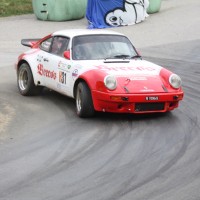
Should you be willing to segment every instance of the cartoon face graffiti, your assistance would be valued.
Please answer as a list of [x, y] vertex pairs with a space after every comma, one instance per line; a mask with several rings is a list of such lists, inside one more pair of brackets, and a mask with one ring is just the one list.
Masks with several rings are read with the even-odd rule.
[[127, 25], [126, 20], [124, 22], [125, 17], [126, 19], [126, 14], [128, 13], [123, 12], [123, 11], [119, 9], [117, 10], [116, 10], [107, 14], [106, 17], [106, 23], [109, 25], [114, 26], [118, 26]]
[[138, 23], [142, 21], [148, 16], [146, 12], [146, 10], [149, 4], [149, 1], [147, 0], [124, 0], [124, 7], [122, 8], [118, 8], [114, 10], [109, 11], [106, 15], [105, 17], [105, 21], [108, 25], [115, 26], [120, 26]]

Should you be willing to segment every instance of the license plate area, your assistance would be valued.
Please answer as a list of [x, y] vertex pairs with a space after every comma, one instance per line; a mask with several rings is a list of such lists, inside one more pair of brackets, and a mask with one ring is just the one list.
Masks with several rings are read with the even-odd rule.
[[148, 101], [158, 101], [159, 99], [159, 97], [157, 96], [147, 96], [146, 99]]
[[160, 111], [164, 110], [165, 106], [165, 103], [135, 103], [135, 112], [143, 112], [147, 111], [145, 112], [152, 111]]

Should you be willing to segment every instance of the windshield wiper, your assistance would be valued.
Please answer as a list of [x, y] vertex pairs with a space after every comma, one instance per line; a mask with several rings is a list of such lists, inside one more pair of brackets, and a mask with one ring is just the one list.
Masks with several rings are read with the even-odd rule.
[[142, 59], [142, 56], [138, 55], [135, 55], [131, 57], [131, 59], [138, 58]]
[[130, 55], [122, 54], [118, 54], [116, 55], [115, 55], [105, 58], [105, 60], [110, 59], [129, 59], [132, 57]]

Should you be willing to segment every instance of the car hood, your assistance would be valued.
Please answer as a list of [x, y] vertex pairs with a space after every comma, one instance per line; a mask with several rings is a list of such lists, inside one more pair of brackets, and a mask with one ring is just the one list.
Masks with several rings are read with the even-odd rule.
[[[107, 61], [97, 62], [90, 67], [96, 70], [104, 72], [105, 76], [108, 75], [113, 75], [117, 78], [118, 89], [121, 88], [121, 92], [130, 93], [143, 93], [166, 92], [167, 89], [165, 88], [162, 77], [160, 76], [160, 72], [162, 69], [162, 67], [153, 63], [143, 60], [110, 60]], [[87, 65], [89, 64], [87, 61]]]

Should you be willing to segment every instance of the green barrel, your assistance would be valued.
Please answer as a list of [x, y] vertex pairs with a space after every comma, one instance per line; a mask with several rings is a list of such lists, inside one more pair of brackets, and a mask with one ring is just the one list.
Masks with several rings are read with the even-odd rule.
[[158, 12], [159, 12], [161, 5], [161, 1], [163, 0], [149, 0], [149, 7], [147, 8], [147, 12], [148, 14], [152, 14]]
[[80, 19], [84, 17], [86, 12], [87, 0], [32, 0], [33, 9], [34, 13], [38, 19], [42, 20], [55, 21], [63, 21]]

